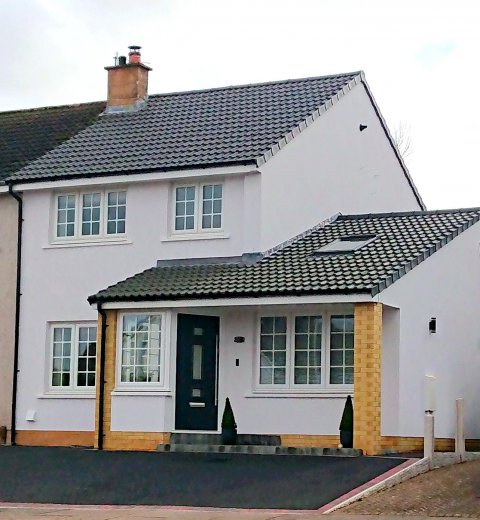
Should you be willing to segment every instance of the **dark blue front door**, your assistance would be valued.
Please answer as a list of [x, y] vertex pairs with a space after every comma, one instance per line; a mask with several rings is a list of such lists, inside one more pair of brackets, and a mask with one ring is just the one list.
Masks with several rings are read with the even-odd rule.
[[218, 347], [219, 317], [179, 314], [177, 329], [176, 399], [175, 428], [179, 430], [217, 430], [217, 415], [217, 371]]

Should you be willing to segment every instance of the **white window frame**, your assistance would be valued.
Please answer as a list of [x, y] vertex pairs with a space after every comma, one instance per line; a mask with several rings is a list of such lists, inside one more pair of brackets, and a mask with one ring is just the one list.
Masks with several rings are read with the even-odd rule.
[[[223, 235], [224, 231], [225, 199], [225, 185], [224, 181], [211, 180], [211, 181], [184, 183], [175, 184], [172, 186], [171, 199], [171, 234], [174, 236], [184, 236], [200, 234], [212, 234]], [[222, 197], [221, 226], [220, 228], [202, 228], [203, 206], [203, 187], [209, 185], [222, 185]], [[176, 190], [179, 188], [186, 188], [188, 187], [194, 187], [195, 191], [194, 212], [194, 225], [193, 229], [183, 230], [175, 230], [176, 216]]]
[[[108, 214], [108, 193], [114, 193], [125, 192], [126, 204], [126, 212], [128, 208], [128, 192], [126, 188], [105, 188], [95, 189], [91, 189], [74, 192], [55, 192], [53, 197], [52, 210], [51, 243], [64, 244], [72, 243], [116, 241], [116, 240], [123, 239], [127, 236], [127, 214], [125, 220], [125, 232], [107, 234]], [[100, 211], [100, 225], [99, 234], [95, 235], [90, 234], [86, 235], [82, 235], [83, 213], [83, 196], [96, 193], [100, 193], [101, 198]], [[61, 196], [75, 196], [75, 211], [74, 236], [57, 236], [58, 214], [58, 198]]]
[[[96, 390], [96, 386], [77, 386], [79, 341], [79, 328], [97, 328], [96, 359], [98, 359], [98, 325], [96, 321], [87, 321], [85, 322], [50, 322], [48, 325], [48, 371], [47, 369], [48, 381], [47, 388], [49, 394], [82, 394], [95, 395]], [[70, 386], [55, 386], [52, 384], [53, 368], [53, 362], [54, 330], [57, 328], [68, 328], [72, 329], [72, 341], [70, 357]], [[95, 374], [97, 379], [98, 366], [96, 366]]]
[[[171, 326], [171, 314], [163, 311], [138, 309], [119, 313], [117, 321], [116, 350], [116, 382], [114, 392], [131, 391], [146, 392], [169, 392], [170, 366], [165, 365], [169, 364], [170, 348], [169, 342]], [[126, 316], [135, 316], [137, 315], [160, 316], [161, 320], [160, 349], [160, 361], [159, 382], [122, 382], [121, 378], [122, 362], [123, 326], [123, 318]]]
[[[292, 393], [303, 393], [348, 392], [353, 393], [353, 384], [333, 384], [329, 382], [330, 374], [330, 321], [332, 316], [338, 316], [353, 315], [353, 312], [341, 310], [337, 311], [319, 311], [311, 308], [299, 311], [285, 311], [277, 310], [270, 312], [266, 311], [257, 314], [256, 325], [256, 342], [254, 366], [254, 381], [253, 388], [255, 392], [263, 392], [271, 394]], [[295, 356], [295, 318], [302, 316], [322, 316], [321, 380], [321, 384], [294, 384]], [[262, 317], [287, 317], [287, 345], [286, 352], [287, 356], [286, 377], [286, 384], [260, 384], [260, 345], [261, 321]]]

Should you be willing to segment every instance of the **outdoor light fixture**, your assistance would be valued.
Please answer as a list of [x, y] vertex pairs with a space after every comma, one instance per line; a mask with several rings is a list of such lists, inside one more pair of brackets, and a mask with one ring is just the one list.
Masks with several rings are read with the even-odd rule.
[[434, 317], [432, 317], [429, 322], [429, 333], [434, 334], [432, 333], [436, 333], [436, 318]]
[[361, 132], [366, 129], [367, 129], [367, 125], [361, 124], [359, 126], [360, 133]]

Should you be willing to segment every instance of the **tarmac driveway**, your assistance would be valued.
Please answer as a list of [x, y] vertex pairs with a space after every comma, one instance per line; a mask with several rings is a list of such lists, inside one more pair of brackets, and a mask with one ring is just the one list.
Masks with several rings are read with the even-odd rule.
[[275, 509], [316, 509], [360, 485], [404, 462], [401, 458], [362, 457], [352, 458], [329, 457], [203, 454], [176, 453], [108, 452], [70, 448], [0, 447], [0, 502], [71, 504], [151, 505]]

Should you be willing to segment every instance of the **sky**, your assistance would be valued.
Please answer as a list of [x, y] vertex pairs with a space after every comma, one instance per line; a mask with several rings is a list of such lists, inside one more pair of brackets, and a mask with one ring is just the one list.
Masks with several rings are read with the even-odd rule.
[[142, 60], [153, 68], [149, 78], [149, 93], [158, 93], [322, 75], [362, 70], [391, 132], [402, 127], [412, 144], [405, 162], [428, 209], [480, 206], [480, 172], [477, 149], [480, 145], [480, 75], [480, 0], [403, 0], [399, 2], [380, 0], [117, 0], [0, 0], [0, 41], [3, 52], [0, 79], [0, 111], [101, 100], [106, 98], [107, 78], [104, 66], [112, 65], [115, 54], [126, 55], [131, 44], [142, 45]]

